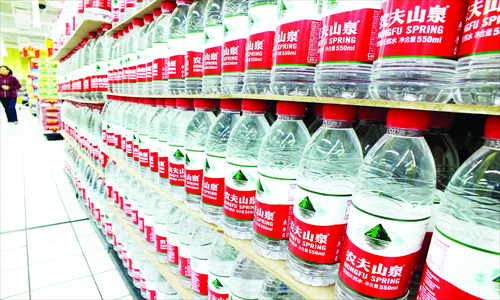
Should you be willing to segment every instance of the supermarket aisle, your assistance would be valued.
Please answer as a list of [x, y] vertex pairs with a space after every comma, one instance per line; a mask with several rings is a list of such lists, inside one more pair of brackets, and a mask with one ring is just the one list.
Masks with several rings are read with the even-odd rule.
[[63, 141], [47, 141], [38, 128], [37, 119], [31, 116], [27, 108], [18, 112], [19, 125], [8, 124], [2, 110], [0, 120], [0, 164], [1, 168], [0, 181], [0, 209], [1, 213], [0, 236], [1, 253], [0, 258], [1, 275], [0, 280], [0, 299], [123, 299], [130, 298], [130, 294], [101, 242], [79, 204], [63, 170]]

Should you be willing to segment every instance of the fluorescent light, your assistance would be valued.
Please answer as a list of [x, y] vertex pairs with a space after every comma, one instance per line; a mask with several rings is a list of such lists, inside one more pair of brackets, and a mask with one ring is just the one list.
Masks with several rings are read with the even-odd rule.
[[34, 28], [41, 28], [40, 15], [39, 9], [39, 5], [38, 0], [34, 0], [32, 3], [33, 20], [33, 24]]

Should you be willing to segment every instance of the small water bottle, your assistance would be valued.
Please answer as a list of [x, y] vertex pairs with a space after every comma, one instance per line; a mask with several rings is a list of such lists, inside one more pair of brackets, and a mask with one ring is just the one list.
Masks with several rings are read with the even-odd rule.
[[168, 255], [167, 257], [168, 261], [168, 267], [170, 272], [177, 275], [179, 272], [179, 232], [180, 228], [179, 227], [181, 219], [186, 215], [184, 211], [173, 205], [169, 210], [168, 214], [168, 218], [165, 231], [167, 239]]
[[193, 299], [207, 299], [208, 293], [208, 261], [213, 242], [217, 234], [217, 233], [205, 225], [200, 223], [195, 229], [192, 236], [190, 252], [191, 266], [191, 288], [192, 292], [191, 295]]
[[230, 275], [232, 266], [239, 252], [230, 245], [226, 243], [222, 234], [217, 234], [216, 238], [214, 239], [208, 260], [208, 299], [228, 299], [230, 291], [229, 288]]
[[179, 231], [178, 235], [179, 243], [179, 267], [178, 271], [179, 275], [179, 281], [184, 288], [189, 289], [191, 288], [191, 265], [190, 248], [192, 235], [196, 226], [200, 223], [196, 219], [189, 215], [186, 215], [181, 218], [179, 225]]
[[220, 94], [221, 90], [221, 67], [223, 35], [224, 34], [223, 27], [222, 9], [225, 2], [224, 0], [209, 0], [206, 9], [204, 20], [204, 31], [205, 41], [203, 54], [202, 87], [203, 94]]

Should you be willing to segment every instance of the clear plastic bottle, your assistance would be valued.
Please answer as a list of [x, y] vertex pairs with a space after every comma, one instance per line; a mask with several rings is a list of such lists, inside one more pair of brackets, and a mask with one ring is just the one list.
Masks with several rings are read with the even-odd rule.
[[378, 140], [385, 134], [386, 130], [385, 126], [387, 113], [388, 109], [384, 108], [380, 108], [360, 106], [358, 110], [358, 118], [359, 122], [355, 129], [362, 147], [364, 157]]
[[302, 119], [305, 112], [305, 103], [279, 101], [277, 105], [278, 120], [273, 125], [262, 141], [258, 159], [258, 166], [257, 189], [253, 227], [252, 246], [257, 253], [267, 258], [278, 259], [286, 259], [293, 207], [295, 201], [296, 181], [298, 175], [300, 159], [310, 136]]
[[181, 219], [185, 217], [184, 211], [176, 206], [174, 206], [169, 210], [169, 214], [166, 226], [166, 232], [168, 248], [168, 268], [170, 272], [177, 275], [179, 272], [179, 229], [180, 231], [179, 224]]
[[206, 7], [209, 0], [198, 0], [193, 3], [190, 8], [187, 17], [185, 40], [185, 93], [189, 95], [194, 95], [201, 94], [202, 90], [203, 53], [205, 39], [204, 34], [204, 20]]
[[[114, 45], [112, 51], [112, 58], [114, 62], [113, 73], [113, 82], [111, 86], [112, 92], [115, 93], [120, 93], [121, 91], [121, 84], [122, 68], [121, 70], [122, 64], [121, 55], [120, 50], [121, 52], [121, 46], [124, 40], [124, 30], [119, 30], [118, 33], [118, 39]], [[109, 94], [108, 97], [109, 99]]]
[[318, 64], [316, 70], [314, 89], [316, 96], [325, 97], [358, 98], [362, 99], [370, 97], [369, 91], [370, 77], [376, 49], [378, 30], [381, 12], [381, 0], [373, 1], [359, 1], [355, 2], [346, 0], [323, 2], [322, 16], [323, 30], [321, 35]]
[[128, 102], [126, 97], [120, 97], [120, 106], [115, 110], [114, 114], [115, 114], [113, 123], [114, 133], [115, 154], [120, 158], [124, 158], [123, 149], [124, 146], [123, 143], [125, 135], [125, 122], [127, 121], [124, 116], [124, 113], [130, 105], [129, 100]]
[[142, 111], [141, 117], [138, 121], [138, 131], [139, 157], [139, 174], [145, 178], [149, 178], [150, 174], [150, 167], [149, 160], [150, 162], [149, 151], [150, 147], [149, 128], [150, 122], [157, 110], [156, 104], [156, 100], [152, 98], [145, 98], [144, 101], [145, 107]]
[[231, 269], [238, 253], [239, 252], [230, 245], [226, 243], [222, 234], [217, 234], [212, 244], [212, 246], [208, 260], [208, 299], [225, 299], [229, 298], [229, 285]]
[[83, 63], [83, 67], [80, 71], [84, 74], [83, 85], [83, 89], [82, 98], [88, 101], [92, 100], [91, 93], [91, 79], [92, 75], [91, 62], [91, 53], [97, 37], [97, 32], [88, 32], [88, 39], [83, 49], [82, 48], [83, 53], [81, 57]]
[[154, 224], [154, 214], [156, 202], [160, 201], [164, 198], [159, 195], [153, 190], [150, 189], [147, 194], [144, 200], [144, 226], [145, 238], [146, 249], [154, 254], [156, 251], [155, 245]]
[[125, 0], [124, 18], [123, 20], [128, 19], [134, 15], [136, 11], [135, 4], [136, 6], [136, 0]]
[[131, 93], [135, 95], [148, 95], [147, 90], [147, 65], [149, 57], [147, 51], [147, 40], [151, 25], [154, 19], [152, 14], [145, 14], [144, 17], [144, 25], [141, 29], [138, 36], [137, 45], [137, 56], [136, 79], [136, 83], [134, 88], [133, 86]]
[[132, 254], [132, 263], [133, 281], [133, 285], [138, 289], [142, 288], [141, 287], [141, 265], [143, 266], [145, 263], [147, 258], [146, 257], [139, 246], [135, 245], [135, 247], [133, 247]]
[[129, 37], [127, 47], [128, 65], [127, 88], [125, 91], [125, 93], [133, 95], [137, 95], [138, 91], [137, 82], [137, 68], [139, 61], [138, 62], [139, 57], [138, 54], [140, 34], [141, 34], [144, 24], [144, 20], [136, 17], [133, 21], [133, 30], [129, 33]]
[[167, 135], [168, 147], [169, 184], [170, 184], [169, 192], [172, 198], [178, 201], [184, 201], [185, 197], [184, 185], [185, 179], [185, 170], [184, 166], [185, 162], [185, 150], [184, 146], [186, 129], [191, 118], [194, 113], [193, 106], [193, 99], [184, 99], [180, 98], [176, 100], [177, 112], [170, 121]]
[[[445, 196], [440, 205], [433, 236], [427, 259], [422, 281], [417, 299], [494, 299], [498, 297], [498, 266], [500, 262], [500, 227], [498, 223], [498, 217], [500, 213], [500, 175], [498, 171], [500, 167], [500, 117], [492, 116], [487, 119], [484, 134], [485, 141], [484, 145], [465, 161], [453, 176], [446, 189]], [[446, 258], [446, 263], [442, 264], [443, 258]]]
[[139, 139], [139, 123], [142, 117], [145, 112], [147, 107], [145, 104], [147, 98], [139, 98], [139, 105], [135, 115], [133, 117], [132, 129], [133, 151], [133, 156], [134, 162], [133, 160], [132, 167], [138, 172], [139, 172], [140, 166], [140, 162]]
[[263, 283], [260, 292], [259, 300], [270, 300], [268, 299], [277, 300], [303, 300], [304, 298], [294, 290], [289, 287], [284, 283], [273, 275], [272, 274], [268, 274]]
[[184, 140], [185, 152], [185, 185], [184, 183], [186, 206], [190, 209], [196, 211], [200, 211], [201, 194], [203, 179], [203, 170], [205, 166], [206, 155], [205, 154], [205, 143], [210, 128], [216, 118], [212, 111], [213, 106], [213, 101], [209, 99], [194, 99], [195, 112], [191, 117], [186, 127]]
[[145, 259], [143, 261], [139, 261], [140, 265], [139, 264], [140, 270], [140, 282], [141, 280], [140, 288], [140, 292], [143, 299], [147, 299], [148, 293], [147, 294], [146, 279], [146, 267], [150, 261], [149, 260], [144, 253], [142, 253], [142, 257]]
[[167, 258], [168, 254], [167, 238], [166, 231], [166, 223], [169, 217], [169, 212], [173, 205], [170, 201], [165, 198], [161, 197], [156, 202], [153, 216], [154, 218], [154, 232], [155, 238], [154, 242], [156, 251], [155, 258], [160, 262], [166, 264], [168, 260]]
[[317, 62], [320, 36], [322, 27], [321, 16], [321, 7], [322, 1], [318, 0], [296, 1], [278, 0], [278, 24], [275, 35], [275, 52], [271, 74], [271, 90], [274, 95], [311, 96], [314, 94], [313, 89], [315, 70]]
[[[158, 150], [158, 158], [157, 183], [161, 189], [168, 192], [170, 188], [168, 172], [168, 155], [169, 157], [168, 149], [168, 131], [170, 127], [170, 122], [173, 117], [177, 114], [176, 105], [176, 99], [165, 99], [166, 105], [167, 106], [166, 110], [160, 118], [155, 126], [156, 130], [156, 136], [158, 140], [157, 148]], [[152, 127], [150, 130], [154, 130]]]
[[[370, 89], [371, 96], [375, 99], [417, 102], [434, 102], [445, 103], [451, 100], [454, 90], [453, 81], [455, 77], [460, 39], [467, 7], [467, 1], [454, 1], [446, 4], [438, 0], [421, 3], [417, 3], [410, 1], [401, 1], [389, 0], [382, 3], [382, 13], [377, 44], [376, 56], [373, 66]], [[407, 11], [406, 17], [402, 17], [397, 14], [403, 11]], [[430, 12], [441, 5], [439, 13]], [[397, 16], [400, 17], [396, 19], [389, 16]]]
[[130, 165], [132, 164], [133, 156], [133, 136], [132, 132], [133, 124], [133, 118], [138, 108], [137, 101], [139, 99], [130, 97], [125, 98], [128, 103], [128, 105], [123, 111], [121, 119], [122, 126], [121, 143], [121, 151], [118, 151], [117, 156], [123, 159]]
[[103, 32], [101, 36], [97, 40], [91, 54], [91, 59], [93, 62], [92, 70], [95, 72], [95, 78], [93, 83], [91, 87], [91, 96], [92, 100], [97, 102], [104, 100], [103, 92], [107, 92], [109, 84], [108, 83], [108, 77], [109, 61], [111, 60], [109, 48], [110, 50], [112, 48], [115, 41], [113, 36], [105, 34], [111, 29], [111, 25], [107, 24], [103, 24], [102, 28]]
[[144, 184], [141, 181], [141, 184], [139, 188], [139, 196], [137, 201], [138, 209], [138, 232], [141, 239], [145, 239], [145, 231], [144, 220], [145, 222], [144, 206], [145, 198], [146, 198], [149, 191], [149, 187], [148, 187]]
[[309, 134], [312, 135], [320, 128], [323, 123], [322, 114], [323, 104], [315, 104], [315, 111], [316, 117], [310, 125], [309, 123], [308, 130]]
[[150, 178], [153, 183], [159, 184], [158, 169], [158, 135], [157, 137], [159, 127], [158, 127], [160, 119], [162, 118], [164, 114], [168, 112], [169, 109], [165, 106], [165, 99], [159, 98], [155, 101], [157, 109], [151, 118], [148, 125], [149, 150], [149, 154], [148, 173], [147, 178]]
[[159, 272], [158, 272], [156, 280], [156, 291], [157, 289], [156, 295], [156, 299], [161, 300], [161, 299], [165, 299], [165, 295], [164, 293], [167, 286], [168, 282], [163, 275]]
[[159, 272], [155, 265], [148, 259], [146, 263], [145, 270], [146, 268], [145, 275], [147, 294], [147, 299], [156, 299], [156, 279], [158, 276]]
[[190, 289], [191, 285], [191, 273], [190, 250], [190, 245], [193, 232], [196, 227], [199, 223], [196, 219], [189, 215], [186, 215], [181, 218], [179, 225], [178, 239], [179, 243], [179, 267], [178, 271], [180, 275], [179, 280], [182, 286], [187, 289]]
[[[325, 104], [322, 111], [324, 121], [322, 125], [311, 138], [302, 154], [299, 167], [293, 212], [293, 220], [290, 227], [290, 238], [288, 246], [287, 269], [293, 278], [302, 283], [315, 286], [324, 286], [333, 284], [338, 270], [348, 217], [353, 188], [356, 182], [356, 178], [363, 156], [360, 143], [352, 125], [356, 117], [356, 107], [343, 105]], [[308, 231], [310, 235], [304, 235]]]
[[121, 59], [121, 64], [122, 76], [120, 76], [120, 93], [129, 94], [129, 85], [130, 63], [130, 59], [128, 55], [128, 47], [132, 30], [133, 30], [133, 23], [129, 23], [127, 27], [124, 28], [124, 38], [123, 42], [120, 47]]
[[[430, 149], [423, 136], [423, 131], [427, 129], [430, 121], [430, 113], [426, 111], [395, 109], [390, 109], [387, 116], [387, 132], [372, 148], [365, 157], [358, 173], [353, 194], [346, 234], [335, 292], [335, 297], [341, 299], [406, 299], [410, 280], [416, 265], [421, 247], [430, 218], [436, 182], [436, 168]], [[380, 283], [387, 282], [384, 288], [367, 285], [375, 277]], [[352, 272], [356, 272], [363, 268], [356, 281]], [[365, 258], [360, 268], [356, 268], [361, 258]]]
[[140, 197], [144, 196], [140, 194], [140, 190], [142, 183], [141, 181], [134, 177], [131, 181], [130, 186], [130, 193], [129, 200], [130, 204], [131, 220], [132, 221], [131, 225], [135, 232], [139, 231], [138, 227], [139, 225], [139, 209], [138, 202]]
[[271, 94], [270, 85], [271, 70], [273, 61], [273, 50], [275, 35], [275, 31], [277, 23], [278, 12], [277, 0], [249, 0], [248, 19], [247, 51], [245, 59], [244, 92], [248, 94]]
[[268, 274], [268, 272], [262, 268], [249, 258], [240, 252], [236, 258], [231, 270], [229, 282], [230, 295], [229, 299], [244, 299], [253, 300], [259, 298], [261, 288], [264, 281]]
[[165, 287], [163, 292], [165, 300], [180, 300], [183, 298], [179, 296], [177, 292], [169, 282], [167, 280], [167, 282], [164, 287]]
[[217, 233], [205, 225], [200, 223], [195, 229], [193, 233], [190, 248], [191, 270], [191, 286], [192, 294], [191, 292], [192, 299], [207, 299], [208, 293], [208, 261], [213, 242], [217, 235]]
[[231, 99], [222, 99], [220, 102], [221, 111], [217, 118], [212, 124], [208, 131], [206, 139], [205, 148], [206, 158], [204, 162], [203, 177], [203, 181], [201, 193], [200, 214], [203, 220], [207, 222], [220, 225], [222, 216], [222, 210], [224, 202], [224, 182], [226, 159], [226, 150], [230, 134], [240, 117], [241, 104], [240, 101]]
[[222, 10], [225, 0], [209, 0], [206, 9], [204, 21], [204, 27], [205, 45], [203, 53], [202, 90], [204, 94], [220, 94], [221, 90], [220, 86], [221, 84], [221, 67], [223, 35], [222, 16]]
[[[146, 43], [146, 81], [144, 91], [144, 95], [153, 95], [153, 62], [155, 58], [155, 54], [153, 50], [153, 38], [155, 29], [158, 22], [162, 17], [162, 9], [154, 9], [153, 14], [154, 20], [149, 27], [147, 32]], [[170, 2], [164, 2], [167, 3], [172, 3]]]
[[270, 129], [269, 125], [264, 115], [267, 105], [264, 101], [244, 99], [242, 102], [242, 107], [243, 115], [234, 126], [229, 137], [226, 153], [225, 184], [225, 192], [228, 196], [224, 198], [223, 214], [222, 219], [222, 226], [224, 233], [232, 237], [242, 239], [250, 239], [252, 236], [254, 209], [258, 175], [257, 170], [257, 161], [262, 142], [264, 137]]

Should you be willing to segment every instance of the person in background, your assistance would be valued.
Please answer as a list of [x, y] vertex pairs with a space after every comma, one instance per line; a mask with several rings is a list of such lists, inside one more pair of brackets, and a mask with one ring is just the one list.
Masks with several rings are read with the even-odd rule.
[[9, 67], [5, 66], [0, 66], [0, 100], [5, 110], [7, 117], [9, 123], [17, 124], [18, 122], [17, 115], [15, 107], [17, 99], [17, 92], [21, 87], [19, 81], [12, 75], [12, 71]]

